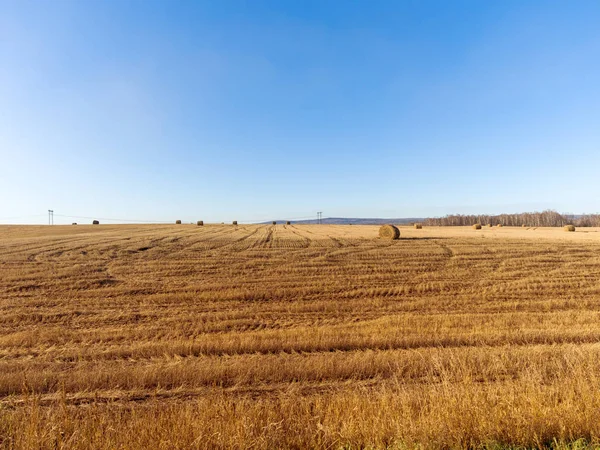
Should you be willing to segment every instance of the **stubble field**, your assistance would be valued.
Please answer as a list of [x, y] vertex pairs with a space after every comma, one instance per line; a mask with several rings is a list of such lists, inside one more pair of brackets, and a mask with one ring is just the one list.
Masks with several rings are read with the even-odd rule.
[[376, 226], [318, 225], [117, 225], [77, 226], [0, 226], [0, 445], [4, 448], [335, 448], [557, 447], [600, 444], [600, 229], [589, 228], [567, 233], [560, 229], [451, 227], [414, 229], [401, 226], [401, 241], [378, 240]]

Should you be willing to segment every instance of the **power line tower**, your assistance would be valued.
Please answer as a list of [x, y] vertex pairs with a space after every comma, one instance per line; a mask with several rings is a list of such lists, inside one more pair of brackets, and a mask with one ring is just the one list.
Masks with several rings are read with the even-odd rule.
[[322, 212], [317, 212], [317, 220], [318, 224], [322, 224]]
[[53, 225], [54, 223], [53, 219], [53, 215], [54, 211], [49, 209], [48, 211], [48, 215], [49, 225]]

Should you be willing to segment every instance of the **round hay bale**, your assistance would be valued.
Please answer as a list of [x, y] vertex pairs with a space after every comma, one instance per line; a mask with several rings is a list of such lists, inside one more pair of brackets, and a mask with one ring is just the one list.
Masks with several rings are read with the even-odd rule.
[[205, 223], [201, 220], [200, 220], [198, 221], [197, 222], [197, 226], [203, 226], [204, 224]]
[[564, 231], [570, 232], [574, 232], [576, 229], [574, 225], [567, 225], [564, 227]]
[[77, 223], [72, 223], [72, 225], [77, 225]]
[[92, 224], [94, 225], [98, 225], [99, 223], [99, 221], [97, 220], [93, 220]]
[[379, 237], [381, 238], [393, 240], [399, 239], [400, 235], [400, 231], [396, 226], [388, 224], [389, 225], [384, 225], [380, 227], [379, 232]]
[[478, 223], [479, 224], [475, 224], [473, 225], [473, 229], [480, 230], [482, 227], [482, 225]]
[[418, 223], [415, 223], [414, 226], [415, 229], [422, 229], [422, 224]]
[[182, 223], [181, 220], [176, 220], [175, 224], [181, 224]]
[[491, 228], [492, 226], [491, 222], [490, 224], [487, 224], [487, 227]]
[[232, 223], [234, 225], [238, 225], [238, 223], [235, 219]]
[[273, 221], [272, 224], [275, 225], [278, 223], [275, 221]]
[[291, 225], [291, 221], [286, 221], [286, 225]]
[[524, 224], [521, 226], [524, 228], [527, 226]]
[[500, 224], [497, 224], [497, 227], [501, 227], [504, 225]]

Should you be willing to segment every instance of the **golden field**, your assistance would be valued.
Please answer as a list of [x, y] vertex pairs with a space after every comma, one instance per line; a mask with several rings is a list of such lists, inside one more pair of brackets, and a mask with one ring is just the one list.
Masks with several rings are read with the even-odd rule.
[[542, 228], [401, 227], [400, 241], [377, 239], [378, 226], [318, 225], [98, 225], [70, 226], [0, 226], [0, 447], [5, 448], [91, 448], [114, 449], [229, 448], [418, 448], [589, 447], [600, 445], [600, 228], [579, 228], [574, 233]]

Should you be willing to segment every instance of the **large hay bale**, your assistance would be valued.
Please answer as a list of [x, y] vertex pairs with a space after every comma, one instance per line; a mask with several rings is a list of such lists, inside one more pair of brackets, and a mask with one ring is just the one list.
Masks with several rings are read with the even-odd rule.
[[480, 230], [482, 227], [482, 225], [478, 223], [473, 225], [473, 229]]
[[72, 225], [77, 225], [77, 223], [72, 223]]
[[235, 219], [232, 223], [234, 225], [238, 225], [238, 223]]
[[198, 221], [197, 222], [197, 226], [203, 226], [204, 224], [205, 223], [201, 220], [200, 220]]
[[497, 227], [501, 227], [504, 225], [500, 224], [497, 224]]
[[97, 220], [93, 220], [92, 224], [94, 225], [98, 225], [99, 223], [99, 221]]
[[176, 223], [177, 224], [181, 224], [182, 223], [181, 220], [176, 220], [175, 224]]
[[574, 232], [576, 229], [574, 225], [566, 225], [564, 228], [565, 231], [570, 232]]
[[388, 224], [389, 225], [384, 225], [380, 227], [379, 232], [379, 237], [382, 238], [386, 239], [395, 240], [399, 238], [400, 236], [400, 231], [396, 226]]
[[273, 221], [272, 224], [275, 225], [278, 223], [275, 221]]
[[286, 225], [291, 225], [291, 221], [286, 221]]
[[490, 223], [486, 225], [488, 226], [487, 227], [491, 228], [492, 226], [492, 224]]
[[527, 226], [524, 224], [521, 226], [524, 228]]
[[418, 223], [415, 223], [414, 226], [415, 229], [422, 229], [422, 224]]

